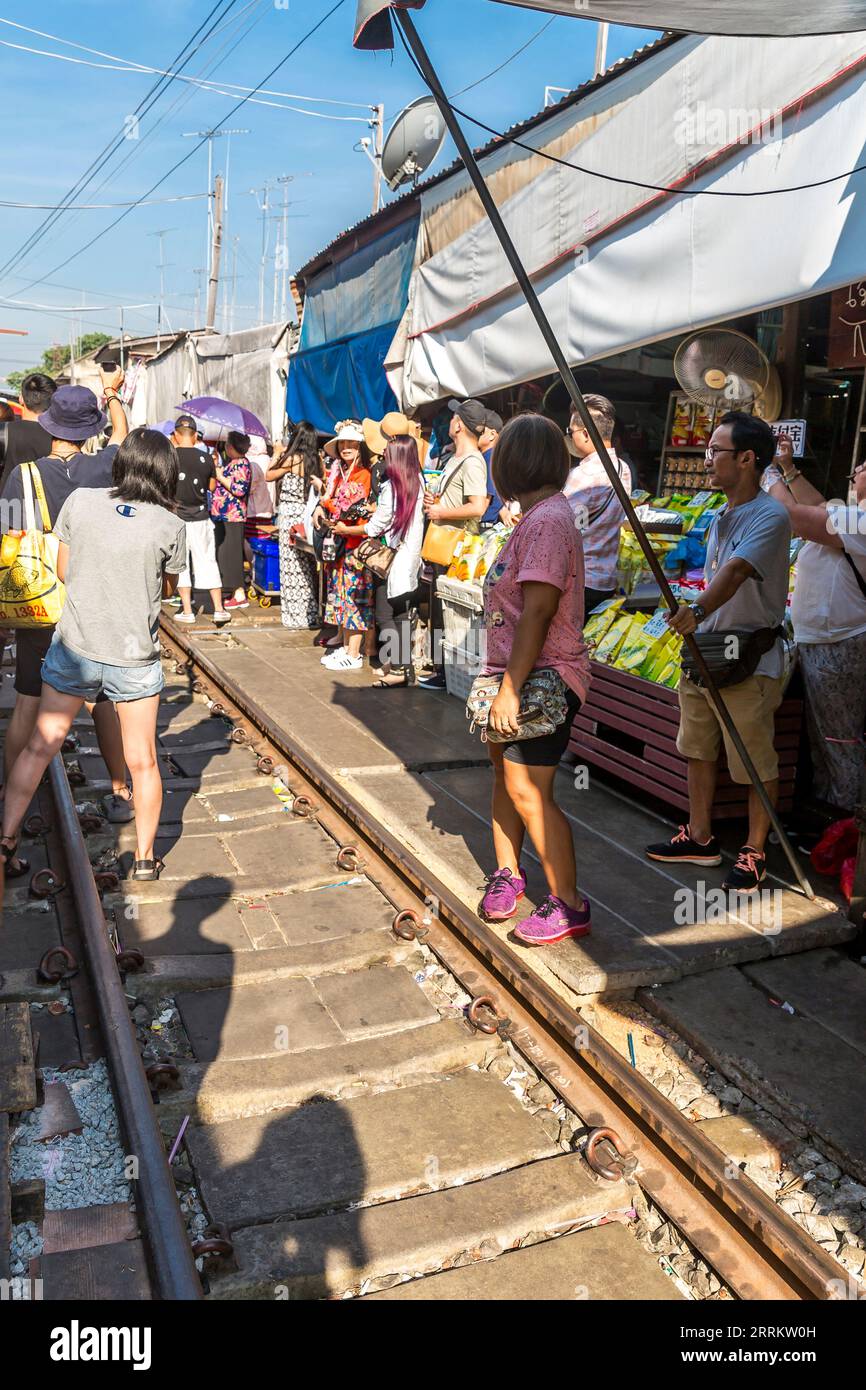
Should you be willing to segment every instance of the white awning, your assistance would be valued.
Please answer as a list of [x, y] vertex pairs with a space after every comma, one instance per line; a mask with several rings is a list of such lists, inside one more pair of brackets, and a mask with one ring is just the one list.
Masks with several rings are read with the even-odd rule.
[[[571, 363], [592, 361], [691, 329], [847, 284], [866, 274], [866, 172], [851, 172], [866, 162], [866, 32], [855, 35], [786, 39], [682, 38], [548, 119], [525, 136], [525, 144], [581, 168], [581, 172], [507, 143], [482, 160], [482, 170]], [[422, 215], [406, 317], [389, 356], [389, 378], [408, 408], [453, 395], [470, 397], [550, 372], [550, 356], [466, 174], [462, 170], [422, 195]]]
[[[607, 21], [621, 25], [698, 34], [738, 36], [771, 36], [778, 37], [849, 32], [866, 28], [866, 0], [497, 0], [497, 2], [573, 18]], [[358, 0], [355, 45], [364, 48], [383, 48], [393, 46], [389, 11], [393, 9], [415, 10], [424, 8], [431, 0]]]

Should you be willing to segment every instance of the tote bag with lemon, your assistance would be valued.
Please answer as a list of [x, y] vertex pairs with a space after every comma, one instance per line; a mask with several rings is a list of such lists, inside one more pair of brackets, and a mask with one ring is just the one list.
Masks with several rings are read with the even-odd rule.
[[[21, 465], [25, 530], [5, 533], [0, 544], [0, 626], [11, 628], [38, 628], [55, 625], [60, 618], [66, 591], [57, 574], [58, 541], [53, 532], [41, 477], [34, 463]], [[42, 529], [36, 526], [34, 494], [40, 509]]]

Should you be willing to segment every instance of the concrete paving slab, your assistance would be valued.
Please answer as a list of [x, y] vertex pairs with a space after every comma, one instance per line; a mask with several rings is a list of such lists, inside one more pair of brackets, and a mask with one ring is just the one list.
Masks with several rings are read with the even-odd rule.
[[[362, 880], [348, 887], [344, 883], [311, 890], [300, 896], [294, 893], [267, 899], [267, 910], [286, 944], [294, 946], [341, 939], [354, 934], [390, 927], [395, 914], [394, 909], [371, 884]], [[258, 930], [252, 910], [242, 909], [244, 923], [251, 936]]]
[[171, 752], [171, 760], [182, 776], [200, 778], [204, 784], [215, 779], [224, 781], [231, 776], [247, 776], [251, 771], [255, 771], [255, 763], [250, 750], [231, 743], [226, 742], [224, 746], [204, 752], [176, 749]]
[[633, 1302], [682, 1300], [673, 1282], [662, 1273], [655, 1259], [640, 1247], [631, 1233], [616, 1222], [505, 1254], [496, 1259], [475, 1264], [424, 1279], [402, 1283], [389, 1290], [366, 1296], [365, 1301], [608, 1301]]
[[522, 1109], [509, 1090], [487, 1073], [468, 1072], [452, 1079], [340, 1102], [310, 1103], [292, 1111], [210, 1126], [190, 1126], [186, 1138], [202, 1196], [213, 1219], [233, 1229], [286, 1216], [311, 1215], [356, 1203], [394, 1199], [410, 1193], [467, 1182], [551, 1154], [556, 1150], [536, 1118]]
[[264, 779], [260, 779], [260, 786], [241, 790], [228, 791], [210, 790], [200, 795], [199, 800], [214, 820], [222, 824], [221, 817], [231, 816], [234, 821], [245, 821], [266, 816], [270, 818], [286, 815], [282, 804], [275, 794], [270, 783]]
[[744, 973], [762, 989], [778, 999], [789, 1002], [798, 1013], [805, 1016], [861, 1053], [866, 1055], [866, 969], [836, 950], [814, 950], [806, 956], [792, 956], [747, 968]]
[[[315, 887], [345, 877], [345, 871], [335, 868], [336, 845], [316, 824], [287, 818], [276, 827], [268, 825], [246, 832], [185, 835], [182, 840], [159, 838], [155, 850], [165, 859], [166, 867], [159, 881], [148, 883], [125, 879], [123, 893], [138, 900], [155, 901], [173, 900], [182, 881], [184, 898], [243, 895], [253, 899], [269, 893], [281, 893]], [[121, 859], [123, 871], [131, 869], [131, 852], [127, 850]], [[278, 829], [283, 842], [273, 837]]]
[[361, 971], [383, 963], [394, 964], [404, 961], [420, 962], [421, 958], [414, 943], [396, 941], [389, 931], [377, 930], [336, 940], [297, 946], [267, 946], [243, 951], [157, 957], [149, 961], [147, 969], [126, 979], [127, 992], [141, 998], [157, 996], [183, 989], [202, 990], [257, 983], [273, 988], [282, 980], [309, 979], [328, 974]]
[[121, 938], [125, 946], [136, 947], [149, 957], [169, 957], [252, 950], [252, 942], [246, 932], [239, 904], [222, 896], [186, 898], [182, 889], [171, 903], [158, 902], [138, 904], [135, 916], [129, 921], [121, 911], [118, 917]]
[[439, 1015], [408, 971], [402, 968], [377, 966], [369, 969], [328, 976], [316, 981], [317, 993], [344, 1035], [353, 1041], [385, 1033], [400, 1031], [435, 1021]]
[[342, 1037], [341, 1031], [329, 1014], [310, 981], [303, 979], [281, 980], [276, 990], [273, 984], [180, 992], [176, 996], [177, 1006], [197, 1060], [201, 1062], [271, 1057], [277, 1052], [293, 1053], [337, 1043]]
[[331, 1099], [351, 1098], [395, 1086], [411, 1086], [428, 1082], [434, 1084], [442, 1075], [482, 1063], [491, 1052], [491, 1041], [471, 1031], [463, 1021], [443, 1020], [398, 1035], [394, 1034], [298, 1053], [284, 1053], [250, 1061], [218, 1061], [207, 1065], [179, 1062], [181, 1090], [162, 1092], [159, 1114], [161, 1124], [170, 1121], [175, 1130], [187, 1113], [202, 1123], [216, 1123], [259, 1115], [299, 1105], [315, 1096]]
[[640, 993], [640, 1000], [648, 1010], [677, 1031], [700, 1054], [740, 1088], [801, 1135], [811, 1135], [842, 1168], [862, 1181], [866, 1180], [866, 1112], [858, 1100], [862, 1092], [863, 1053], [808, 1017], [790, 1014], [769, 1002], [768, 996], [735, 967], [705, 975], [696, 976]]
[[593, 1220], [631, 1206], [629, 1190], [624, 1182], [599, 1184], [576, 1155], [562, 1156], [510, 1171], [467, 1186], [354, 1211], [237, 1231], [233, 1246], [240, 1271], [212, 1281], [211, 1299], [274, 1298], [276, 1285], [286, 1286], [292, 1299], [334, 1298], [368, 1281], [405, 1273], [419, 1274], [439, 1270], [444, 1263], [482, 1247], [488, 1255], [503, 1253], [532, 1232], [553, 1234], [568, 1224]]
[[60, 943], [60, 934], [55, 912], [39, 913], [32, 911], [13, 911], [8, 901], [4, 906], [2, 926], [0, 933], [0, 974], [5, 974], [14, 970], [35, 970], [46, 950]]

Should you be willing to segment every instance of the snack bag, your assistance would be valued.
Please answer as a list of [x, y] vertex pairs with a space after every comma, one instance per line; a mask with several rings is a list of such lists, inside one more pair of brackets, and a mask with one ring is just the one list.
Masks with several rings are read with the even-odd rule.
[[693, 447], [704, 446], [708, 443], [712, 433], [714, 408], [703, 404], [697, 404], [694, 411], [688, 444]]
[[675, 406], [671, 430], [670, 444], [675, 447], [687, 447], [690, 441], [694, 411], [693, 404], [685, 400], [678, 400]]
[[599, 642], [617, 617], [624, 602], [624, 597], [608, 600], [597, 606], [585, 621], [583, 631], [584, 641], [590, 644]]
[[609, 664], [613, 664], [615, 658], [631, 627], [632, 615], [622, 614], [615, 619], [597, 645], [592, 655], [594, 660]]
[[472, 580], [483, 543], [481, 535], [469, 537], [468, 542], [462, 547], [459, 557], [454, 562], [455, 574], [451, 576], [451, 567], [449, 567], [448, 576], [464, 581]]
[[638, 614], [633, 620], [630, 628], [612, 664], [619, 670], [628, 671], [636, 671], [641, 667], [651, 651], [657, 644], [660, 639], [651, 632], [647, 633], [646, 627], [649, 620], [646, 615]]

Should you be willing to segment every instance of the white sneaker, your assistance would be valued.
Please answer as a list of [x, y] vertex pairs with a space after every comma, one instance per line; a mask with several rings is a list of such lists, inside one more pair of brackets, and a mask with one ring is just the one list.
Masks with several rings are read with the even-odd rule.
[[179, 624], [192, 625], [196, 624], [196, 616], [192, 613], [181, 612], [176, 614], [173, 620]]
[[341, 656], [346, 652], [346, 648], [342, 646], [325, 653], [320, 659], [321, 665], [326, 666], [331, 665], [335, 659]]
[[335, 671], [340, 670], [362, 670], [364, 665], [363, 657], [359, 656], [354, 658], [350, 656], [347, 650], [343, 649], [336, 657], [327, 663], [327, 669]]
[[214, 612], [213, 617], [213, 621], [216, 626], [222, 626], [231, 622], [231, 614], [222, 609]]

